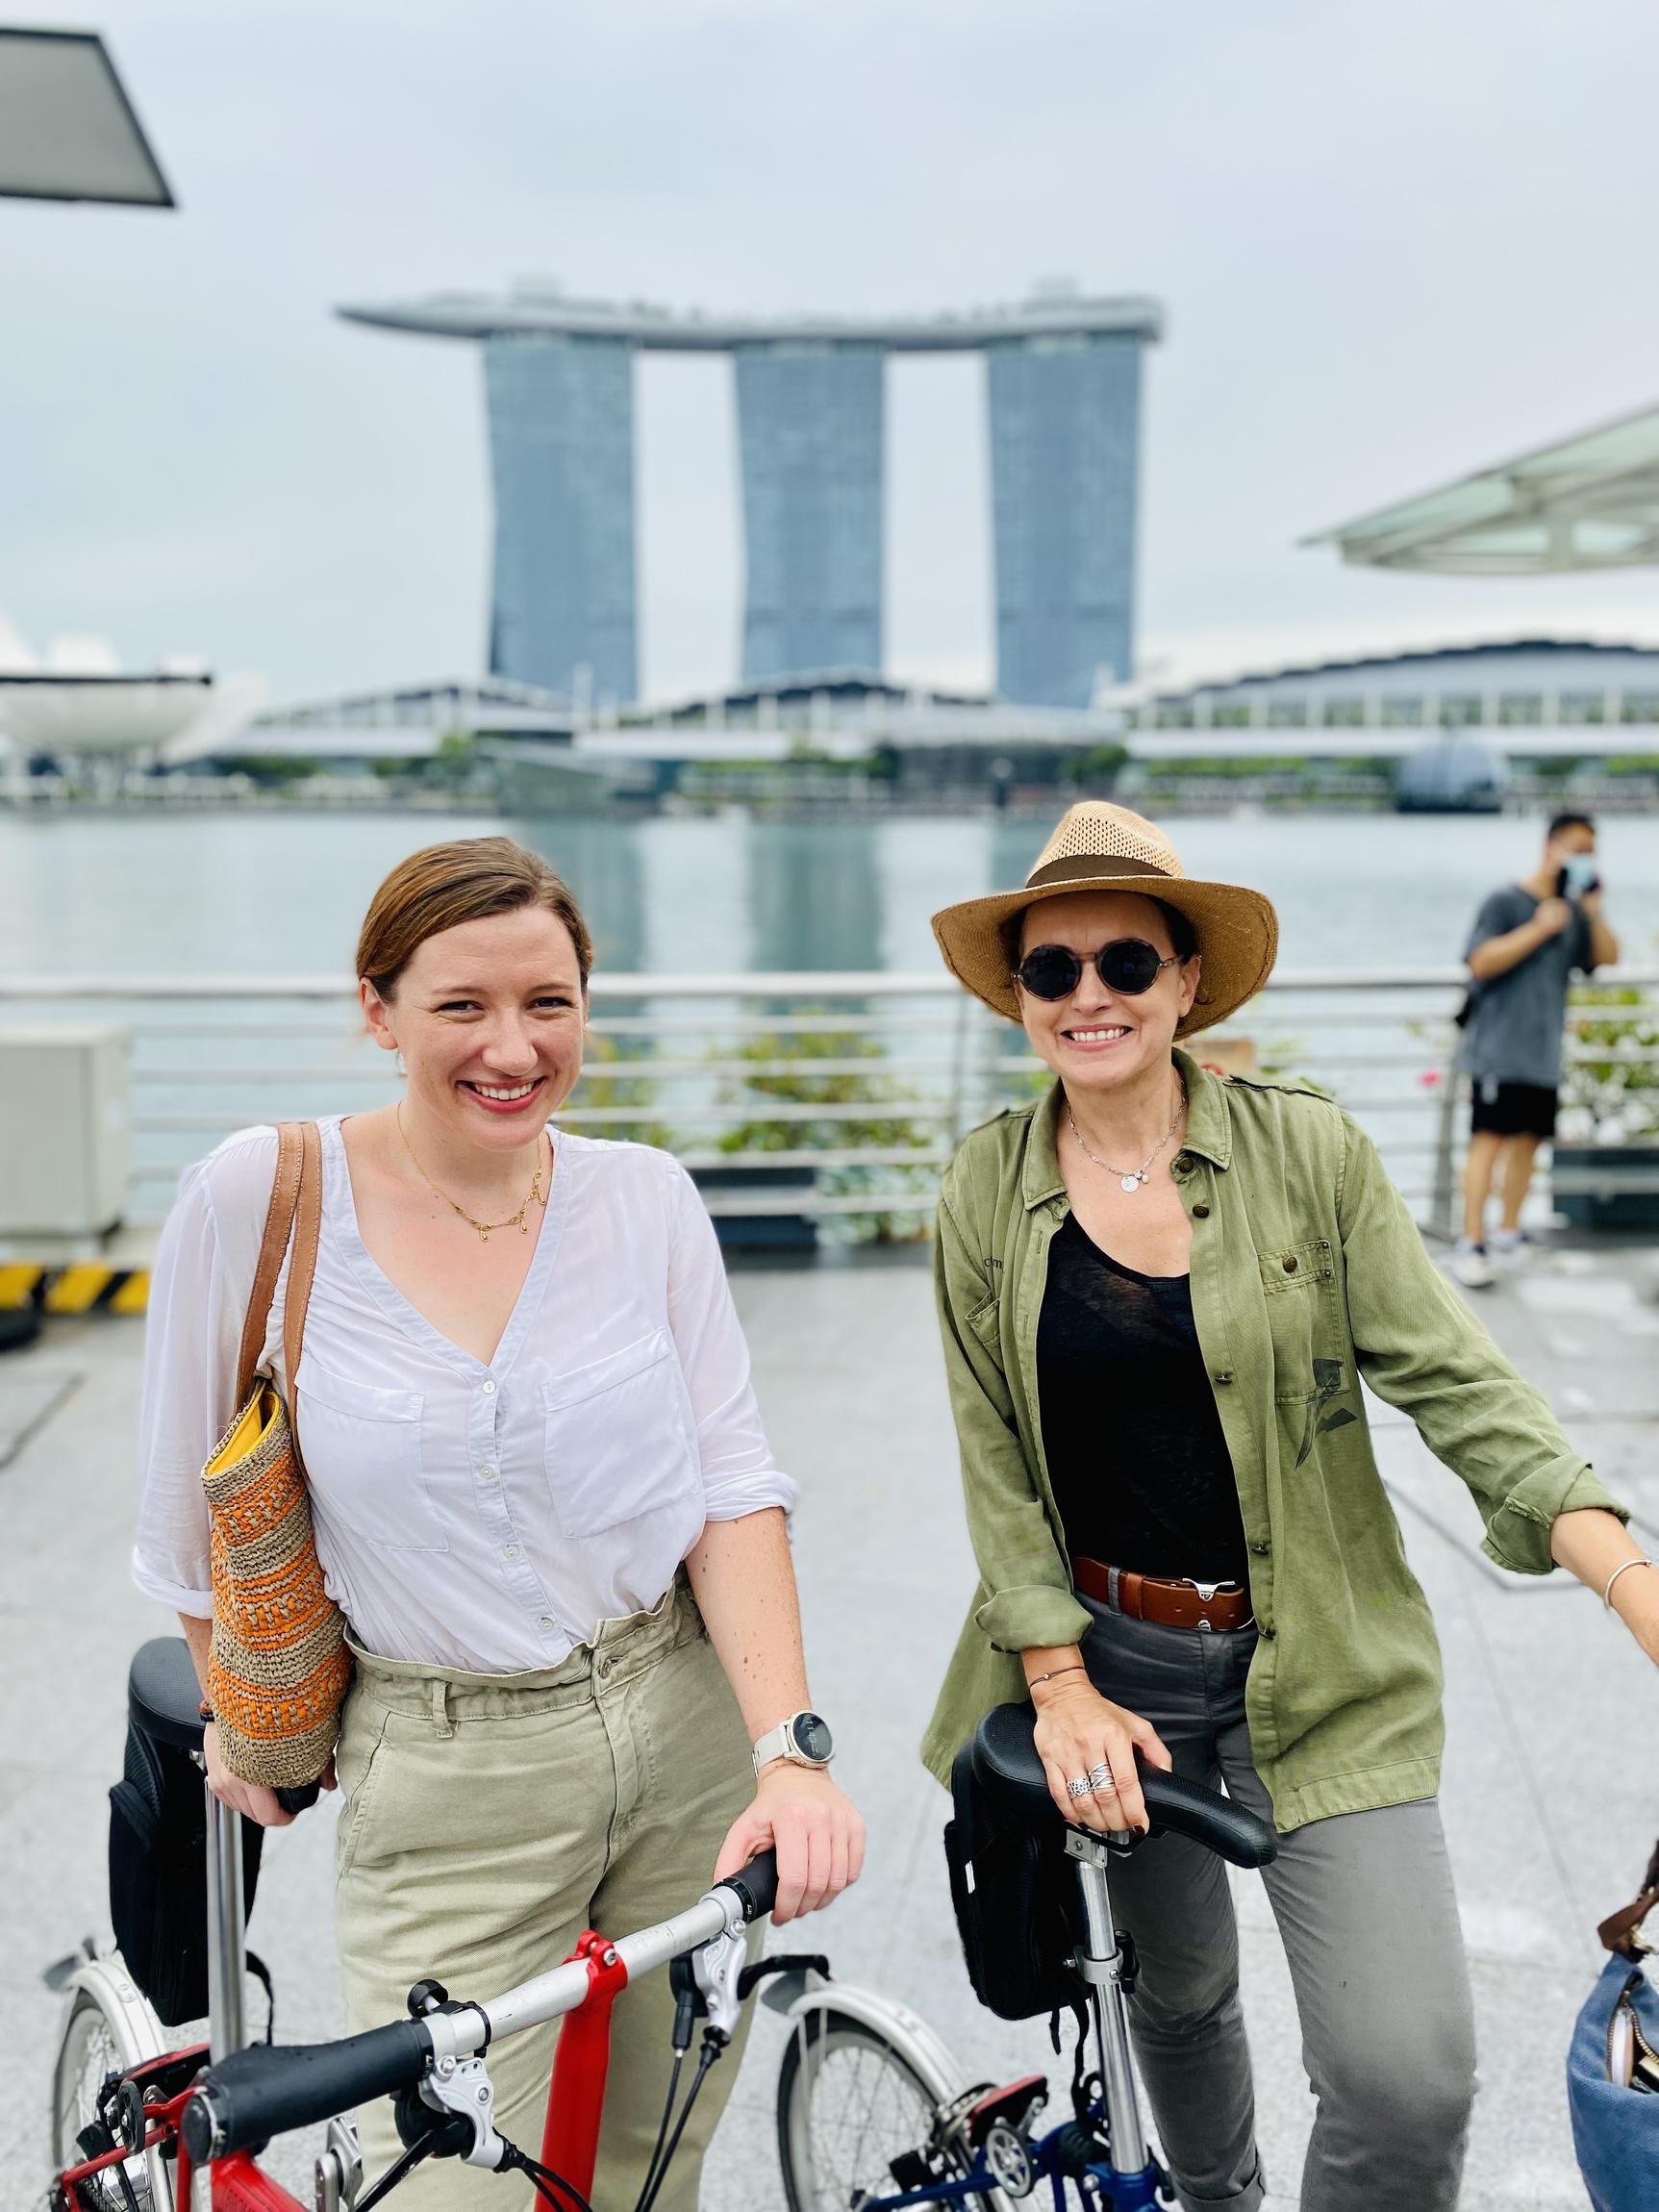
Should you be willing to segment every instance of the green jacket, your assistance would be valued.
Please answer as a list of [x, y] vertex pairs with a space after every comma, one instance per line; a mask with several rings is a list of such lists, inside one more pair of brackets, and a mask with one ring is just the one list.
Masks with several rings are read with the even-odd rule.
[[[1520, 1377], [1432, 1263], [1370, 1141], [1339, 1107], [1308, 1089], [1214, 1077], [1177, 1051], [1191, 1102], [1185, 1143], [1172, 1169], [1193, 1221], [1193, 1308], [1241, 1498], [1259, 1639], [1245, 1692], [1251, 1746], [1280, 1827], [1434, 1795], [1444, 1736], [1438, 1640], [1373, 1458], [1358, 1380], [1410, 1416], [1432, 1451], [1467, 1484], [1482, 1515], [1486, 1555], [1518, 1573], [1550, 1571], [1550, 1523], [1565, 1509], [1618, 1506], [1562, 1434], [1544, 1396]], [[1069, 1211], [1054, 1149], [1059, 1093], [1001, 1115], [965, 1139], [943, 1180], [936, 1264], [943, 1341], [980, 1582], [923, 1745], [923, 1760], [941, 1780], [984, 1711], [1025, 1695], [1019, 1650], [1080, 1641], [1091, 1621], [1070, 1588], [1066, 1543], [1043, 1458], [1035, 1351], [1050, 1240]], [[1109, 1437], [1102, 1434], [1102, 1479], [1110, 1479]]]

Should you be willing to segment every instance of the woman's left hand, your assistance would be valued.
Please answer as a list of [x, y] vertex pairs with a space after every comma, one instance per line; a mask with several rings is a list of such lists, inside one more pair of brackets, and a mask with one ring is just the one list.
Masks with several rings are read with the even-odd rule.
[[772, 1920], [776, 1926], [823, 1907], [860, 1877], [865, 1853], [865, 1828], [861, 1816], [827, 1772], [779, 1761], [766, 1768], [758, 1780], [754, 1801], [731, 1827], [713, 1871], [716, 1881], [739, 1871], [762, 1849], [775, 1848], [778, 1861], [778, 1891]]

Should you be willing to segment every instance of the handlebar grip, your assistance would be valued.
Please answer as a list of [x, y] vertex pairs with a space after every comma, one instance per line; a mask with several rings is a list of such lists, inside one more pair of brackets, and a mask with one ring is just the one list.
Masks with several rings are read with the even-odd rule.
[[278, 1787], [274, 1793], [283, 1810], [296, 1816], [315, 1803], [320, 1794], [320, 1781], [314, 1780], [309, 1783], [295, 1787]]
[[299, 2046], [253, 2046], [229, 2054], [206, 2070], [184, 2114], [183, 2133], [191, 2157], [197, 2164], [264, 2145], [271, 2137], [331, 2118], [338, 2113], [418, 2082], [433, 2051], [429, 2029], [420, 2021], [396, 2022], [334, 2043]]
[[1143, 1765], [1138, 1777], [1153, 1832], [1163, 1830], [1189, 1837], [1233, 1864], [1244, 1868], [1260, 1868], [1277, 1857], [1277, 1840], [1273, 1829], [1243, 1804], [1173, 1773]]
[[778, 1870], [775, 1850], [768, 1849], [759, 1854], [738, 1873], [725, 1877], [720, 1885], [733, 1889], [742, 1903], [744, 1923], [751, 1923], [769, 1913], [775, 1904], [778, 1886]]

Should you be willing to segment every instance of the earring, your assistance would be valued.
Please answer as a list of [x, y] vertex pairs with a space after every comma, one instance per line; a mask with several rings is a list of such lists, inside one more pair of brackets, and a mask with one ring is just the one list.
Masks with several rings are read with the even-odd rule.
[[407, 1077], [408, 1068], [402, 1051], [399, 1047], [395, 1053], [394, 1063], [398, 1075]]

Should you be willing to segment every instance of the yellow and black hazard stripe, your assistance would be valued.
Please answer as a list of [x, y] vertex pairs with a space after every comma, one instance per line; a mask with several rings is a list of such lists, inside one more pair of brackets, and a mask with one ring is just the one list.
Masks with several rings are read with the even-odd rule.
[[103, 1263], [74, 1263], [63, 1266], [0, 1262], [0, 1310], [32, 1308], [48, 1314], [72, 1315], [104, 1312], [129, 1315], [144, 1313], [150, 1286], [149, 1269], [113, 1267]]

